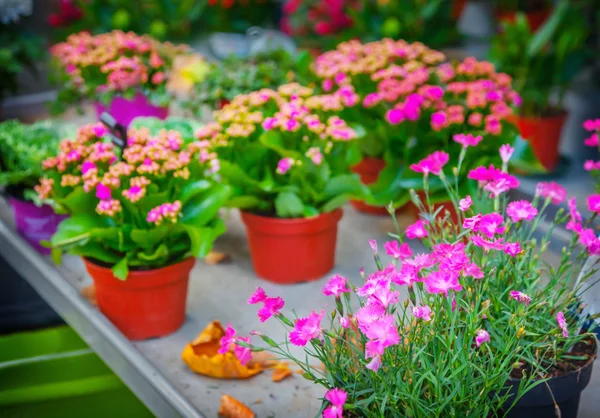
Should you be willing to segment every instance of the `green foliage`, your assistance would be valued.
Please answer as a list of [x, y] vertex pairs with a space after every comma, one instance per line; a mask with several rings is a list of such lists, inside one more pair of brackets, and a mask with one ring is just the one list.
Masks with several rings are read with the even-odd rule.
[[[526, 116], [537, 116], [551, 113], [554, 107], [560, 108], [563, 97], [572, 80], [584, 63], [585, 53], [584, 46], [590, 30], [586, 25], [581, 5], [577, 2], [561, 0], [543, 26], [533, 33], [524, 14], [520, 12], [514, 22], [504, 22], [502, 31], [494, 38], [490, 52], [491, 59], [500, 71], [506, 72], [513, 77], [514, 88], [519, 92], [523, 100], [520, 113]], [[556, 91], [560, 99], [556, 105], [551, 102], [551, 95]]]
[[64, 127], [52, 122], [40, 122], [30, 125], [23, 124], [15, 120], [11, 120], [0, 123], [0, 185], [8, 188], [10, 193], [15, 194], [19, 197], [23, 197], [27, 190], [31, 190], [38, 183], [42, 173], [42, 160], [57, 155], [59, 142], [65, 132]]

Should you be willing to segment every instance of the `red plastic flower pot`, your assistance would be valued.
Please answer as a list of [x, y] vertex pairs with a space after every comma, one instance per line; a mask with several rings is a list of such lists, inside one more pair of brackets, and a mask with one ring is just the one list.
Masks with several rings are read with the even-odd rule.
[[51, 237], [56, 231], [60, 222], [67, 217], [63, 215], [57, 215], [51, 206], [45, 205], [39, 207], [30, 202], [9, 197], [9, 203], [12, 209], [13, 214], [17, 231], [24, 239], [40, 253], [45, 255], [50, 254], [50, 249], [42, 246], [39, 241], [50, 241]]
[[559, 145], [561, 137], [561, 132], [567, 116], [567, 112], [563, 112], [557, 115], [546, 117], [529, 117], [517, 116], [514, 118], [522, 137], [529, 142], [536, 157], [547, 170], [552, 171], [556, 166], [559, 160]]
[[[353, 172], [359, 174], [362, 183], [366, 185], [372, 184], [376, 182], [381, 172], [385, 167], [385, 162], [383, 159], [370, 157], [364, 157], [359, 164], [356, 165], [351, 168]], [[388, 210], [384, 207], [372, 206], [357, 200], [351, 200], [351, 205], [356, 209], [361, 212], [374, 215], [388, 215]]]
[[189, 274], [195, 263], [195, 258], [189, 258], [178, 263], [160, 269], [140, 271], [130, 271], [126, 280], [120, 280], [114, 276], [110, 268], [99, 265], [88, 259], [84, 259], [87, 271], [94, 280], [97, 304], [99, 308], [130, 340], [141, 340], [165, 336], [179, 329], [184, 322], [185, 314]]
[[110, 104], [108, 110], [102, 103], [96, 102], [94, 105], [98, 121], [102, 113], [106, 111], [112, 115], [118, 123], [128, 129], [131, 122], [137, 117], [155, 117], [163, 120], [167, 118], [169, 114], [169, 108], [156, 106], [150, 103], [145, 95], [139, 93], [131, 100], [120, 97], [115, 97]]
[[325, 213], [313, 218], [289, 219], [282, 219], [262, 216], [241, 211], [242, 219], [247, 228], [250, 251], [254, 268], [258, 276], [267, 280], [281, 284], [291, 284], [319, 279], [330, 271], [334, 265], [337, 236], [337, 225], [343, 214], [341, 208], [331, 212]]

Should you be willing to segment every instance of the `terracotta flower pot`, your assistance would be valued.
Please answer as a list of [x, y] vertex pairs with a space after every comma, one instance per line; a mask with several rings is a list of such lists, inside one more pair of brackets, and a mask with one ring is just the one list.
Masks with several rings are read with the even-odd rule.
[[516, 116], [514, 119], [522, 137], [529, 142], [536, 157], [547, 170], [552, 171], [556, 166], [559, 160], [559, 146], [562, 129], [567, 117], [567, 113], [563, 112], [557, 115], [545, 117], [530, 117]]
[[[376, 182], [381, 172], [385, 167], [385, 162], [382, 158], [364, 157], [359, 164], [352, 167], [351, 170], [355, 173], [359, 174], [362, 183], [366, 185], [372, 184]], [[361, 212], [374, 215], [388, 215], [388, 210], [384, 207], [372, 206], [357, 200], [351, 200], [350, 202], [353, 207]]]
[[[525, 13], [529, 26], [532, 32], [537, 31], [546, 21], [553, 11], [550, 9], [546, 9], [544, 10], [540, 10], [528, 12]], [[511, 23], [515, 22], [517, 13], [514, 11], [497, 11], [496, 15], [499, 22], [506, 22]]]
[[188, 258], [176, 264], [154, 270], [136, 271], [130, 271], [126, 280], [120, 280], [115, 277], [109, 267], [101, 266], [87, 259], [83, 259], [88, 272], [94, 281], [98, 307], [127, 337], [133, 340], [140, 340], [165, 336], [177, 330], [183, 324], [185, 316], [188, 282], [190, 272], [195, 262], [195, 258]]
[[9, 203], [12, 209], [13, 214], [17, 231], [24, 239], [40, 253], [45, 255], [50, 254], [50, 249], [42, 246], [39, 241], [49, 241], [57, 229], [60, 222], [67, 217], [63, 215], [57, 215], [51, 206], [45, 205], [39, 207], [31, 202], [26, 201], [9, 197]]
[[98, 121], [102, 113], [106, 111], [112, 115], [118, 123], [128, 129], [131, 122], [137, 117], [154, 117], [165, 120], [169, 114], [169, 107], [159, 107], [154, 105], [149, 102], [145, 95], [138, 93], [132, 100], [121, 97], [115, 97], [108, 108], [101, 103], [97, 102], [94, 105]]
[[325, 213], [313, 218], [289, 219], [283, 219], [261, 216], [241, 211], [242, 219], [247, 228], [250, 251], [253, 265], [257, 275], [262, 278], [279, 284], [290, 284], [318, 279], [325, 275], [333, 268], [334, 264], [337, 235], [337, 225], [343, 214], [341, 208], [331, 212]]

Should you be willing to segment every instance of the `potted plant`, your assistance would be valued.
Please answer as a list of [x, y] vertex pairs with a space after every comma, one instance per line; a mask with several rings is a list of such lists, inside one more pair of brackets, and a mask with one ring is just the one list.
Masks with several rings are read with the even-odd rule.
[[205, 77], [199, 82], [194, 85], [190, 100], [186, 101], [185, 107], [196, 112], [201, 112], [207, 105], [211, 110], [220, 109], [238, 95], [262, 89], [276, 89], [280, 86], [298, 80], [303, 75], [303, 71], [309, 71], [306, 64], [311, 58], [304, 53], [293, 56], [283, 49], [279, 49], [245, 59], [232, 56], [222, 61], [212, 64]]
[[42, 161], [56, 155], [63, 130], [58, 125], [45, 122], [41, 122], [30, 125], [25, 125], [15, 120], [11, 120], [0, 123], [0, 184], [8, 198], [13, 214], [17, 231], [37, 250], [44, 254], [49, 254], [49, 250], [40, 245], [40, 241], [47, 241], [56, 231], [57, 225], [64, 218], [56, 214], [51, 206], [38, 199], [34, 189], [42, 175]]
[[214, 176], [219, 167], [216, 155], [207, 148], [205, 143], [197, 143], [190, 137], [185, 138], [179, 131], [163, 129], [154, 134], [147, 128], [129, 129], [124, 150], [113, 144], [105, 127], [99, 123], [80, 127], [75, 140], [62, 140], [58, 156], [44, 161], [44, 176], [36, 189], [41, 199], [51, 199], [56, 208], [71, 216], [61, 223], [50, 244], [57, 259], [63, 251], [82, 257], [95, 285], [99, 309], [130, 339], [143, 339], [167, 335], [180, 327], [184, 320], [188, 278], [196, 257], [208, 254], [214, 239], [224, 232], [224, 226], [217, 213], [229, 196], [229, 188], [215, 181]]
[[[559, 162], [559, 144], [562, 130], [567, 114], [562, 105], [562, 99], [572, 80], [583, 63], [583, 46], [588, 34], [581, 12], [577, 5], [567, 1], [560, 1], [549, 19], [539, 31], [532, 32], [523, 14], [519, 14], [514, 23], [505, 23], [503, 32], [494, 37], [490, 53], [492, 60], [500, 71], [506, 72], [512, 76], [514, 87], [521, 95], [523, 102], [515, 121], [520, 131], [522, 138], [526, 140], [530, 148], [541, 164], [541, 170], [553, 171]], [[576, 25], [570, 24], [574, 21], [583, 23]]]
[[[353, 160], [353, 170], [359, 174], [364, 184], [375, 184], [387, 164], [389, 172], [397, 173], [399, 161], [403, 159], [403, 152], [396, 142], [407, 142], [408, 138], [397, 134], [397, 127], [386, 122], [385, 116], [395, 102], [389, 99], [398, 89], [391, 89], [387, 80], [405, 73], [417, 73], [429, 80], [430, 74], [427, 69], [445, 61], [444, 55], [419, 43], [408, 43], [402, 40], [382, 39], [384, 40], [364, 44], [357, 41], [351, 41], [339, 44], [336, 49], [323, 54], [314, 61], [312, 68], [324, 91], [358, 95], [358, 100], [350, 102], [341, 116], [350, 124], [358, 128], [361, 134], [358, 147]], [[374, 188], [364, 202], [352, 201], [353, 206], [361, 211], [376, 214], [388, 213], [384, 206], [394, 199], [389, 198], [389, 185]]]
[[98, 117], [106, 110], [122, 125], [127, 127], [134, 118], [140, 116], [151, 116], [163, 119], [167, 117], [169, 112], [168, 105], [173, 96], [167, 88], [173, 61], [176, 56], [190, 54], [186, 46], [175, 46], [169, 43], [161, 43], [146, 35], [140, 36], [130, 32], [114, 31], [94, 36], [86, 32], [70, 35], [66, 41], [52, 46], [51, 53], [55, 62], [55, 80], [60, 87], [54, 107], [54, 111], [63, 111], [67, 105], [78, 103], [84, 100], [92, 100]]
[[241, 208], [242, 221], [246, 224], [253, 265], [258, 276], [279, 283], [293, 283], [320, 278], [333, 267], [338, 223], [342, 216], [341, 206], [351, 197], [359, 196], [364, 192], [357, 175], [351, 174], [347, 161], [348, 148], [356, 136], [355, 131], [336, 115], [343, 109], [343, 97], [336, 95], [314, 95], [312, 89], [295, 84], [280, 86], [277, 91], [265, 89], [237, 97], [220, 111], [215, 113], [216, 122], [208, 125], [197, 132], [198, 139], [213, 142], [221, 163], [221, 174], [226, 182], [232, 186], [234, 195], [228, 205]]
[[[559, 408], [563, 417], [576, 417], [576, 408], [572, 407], [589, 381], [597, 344], [593, 334], [580, 330], [584, 320], [569, 314], [569, 308], [581, 288], [571, 288], [568, 282], [577, 267], [576, 248], [580, 240], [586, 252], [600, 252], [600, 243], [587, 241], [587, 230], [576, 210], [568, 214], [559, 213], [552, 226], [569, 221], [574, 238], [563, 252], [557, 268], [544, 268], [540, 255], [548, 247], [551, 234], [540, 224], [548, 205], [562, 202], [567, 192], [556, 184], [541, 184], [533, 201], [507, 201], [505, 191], [489, 195], [489, 185], [509, 178], [506, 161], [499, 167], [479, 167], [469, 173], [480, 192], [473, 196], [461, 195], [445, 173], [462, 169], [462, 155], [453, 168], [441, 163], [436, 174], [424, 173], [425, 191], [432, 175], [443, 181], [463, 223], [458, 224], [424, 211], [421, 220], [383, 245], [386, 255], [380, 254], [376, 241], [368, 241], [378, 269], [369, 274], [362, 272], [365, 282], [355, 288], [346, 278], [336, 275], [323, 287], [323, 294], [332, 297], [334, 308], [330, 313], [319, 309], [298, 318], [284, 313], [285, 300], [267, 295], [260, 287], [247, 302], [262, 305], [257, 314], [262, 322], [277, 319], [288, 331], [281, 343], [255, 331], [248, 337], [240, 337], [232, 326], [221, 340], [221, 353], [232, 351], [243, 364], [250, 360], [253, 351], [267, 350], [292, 361], [303, 370], [303, 377], [327, 388], [321, 411], [324, 417], [359, 416], [403, 416], [422, 417], [454, 415], [483, 417], [512, 416], [551, 417]], [[414, 254], [407, 242], [418, 239], [429, 249], [426, 253]], [[305, 347], [300, 357], [290, 346]], [[540, 405], [540, 393], [551, 401]], [[511, 157], [505, 147], [502, 152], [504, 161]], [[553, 403], [548, 387], [557, 397]], [[424, 208], [415, 193], [415, 203]], [[524, 414], [522, 409], [537, 404]]]

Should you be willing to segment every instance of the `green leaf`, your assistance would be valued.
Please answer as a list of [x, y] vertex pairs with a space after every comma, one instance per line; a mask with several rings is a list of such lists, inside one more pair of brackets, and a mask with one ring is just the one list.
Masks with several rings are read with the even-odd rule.
[[272, 131], [267, 131], [260, 135], [259, 142], [268, 148], [276, 152], [283, 157], [290, 157], [294, 159], [298, 160], [302, 158], [302, 156], [299, 152], [287, 149], [282, 137], [281, 133], [271, 130]]
[[255, 196], [246, 195], [244, 196], [239, 196], [229, 199], [225, 206], [232, 208], [237, 208], [245, 210], [256, 208], [262, 206], [263, 200]]
[[115, 277], [121, 280], [125, 280], [127, 278], [129, 271], [128, 265], [128, 261], [127, 257], [125, 257], [119, 261], [113, 266], [112, 271]]
[[228, 186], [221, 184], [215, 184], [210, 191], [189, 201], [182, 209], [183, 214], [181, 222], [187, 225], [192, 225], [198, 227], [204, 226], [211, 221], [217, 216], [219, 211], [227, 201], [230, 195], [231, 190]]
[[275, 206], [276, 212], [278, 217], [283, 218], [289, 218], [302, 217], [304, 212], [304, 207], [303, 203], [299, 197], [295, 193], [289, 192], [282, 192], [277, 195], [275, 202]]
[[157, 243], [163, 241], [169, 232], [169, 225], [161, 225], [151, 229], [132, 229], [130, 235], [133, 242], [134, 242], [143, 248], [151, 248], [155, 247]]
[[196, 196], [200, 193], [205, 191], [211, 187], [212, 183], [209, 180], [203, 179], [202, 180], [194, 181], [186, 184], [182, 189], [178, 200], [184, 205], [190, 200]]
[[554, 35], [567, 12], [569, 8], [569, 0], [561, 0], [550, 17], [536, 33], [532, 38], [527, 49], [527, 56], [531, 58], [535, 57], [544, 48]]
[[155, 261], [164, 258], [168, 257], [169, 253], [169, 249], [166, 244], [162, 243], [155, 249], [152, 253], [148, 254], [144, 252], [137, 252], [137, 258], [144, 261]]
[[190, 239], [191, 243], [190, 254], [195, 257], [206, 257], [210, 252], [216, 239], [225, 232], [225, 225], [221, 219], [217, 219], [212, 226], [199, 228], [188, 225], [183, 225]]
[[98, 200], [93, 193], [87, 193], [81, 188], [77, 188], [72, 192], [62, 199], [57, 199], [58, 203], [66, 207], [70, 214], [95, 212], [95, 207], [97, 206]]
[[519, 135], [515, 140], [513, 144], [514, 150], [513, 154], [510, 160], [510, 166], [519, 172], [526, 174], [544, 174], [548, 172], [537, 158], [534, 153], [530, 143]]
[[239, 166], [223, 160], [224, 161], [220, 161], [220, 168], [219, 172], [224, 179], [228, 182], [235, 185], [241, 185], [252, 186], [258, 189], [262, 188], [261, 187], [260, 182], [255, 179], [251, 177]]
[[304, 206], [303, 211], [303, 217], [305, 218], [309, 218], [318, 216], [320, 213], [318, 209], [312, 206]]
[[107, 248], [101, 243], [97, 241], [90, 241], [86, 243], [73, 248], [69, 250], [70, 254], [79, 256], [84, 258], [88, 258], [96, 260], [112, 265], [116, 264], [121, 258], [121, 257], [114, 252]]
[[53, 247], [62, 247], [71, 245], [80, 244], [88, 240], [93, 236], [97, 234], [101, 234], [104, 229], [112, 227], [107, 219], [95, 214], [81, 214], [76, 214], [62, 221], [59, 225], [57, 231], [51, 238], [51, 243]]
[[327, 182], [323, 193], [325, 199], [330, 199], [338, 195], [347, 194], [360, 199], [365, 194], [365, 187], [361, 182], [359, 176], [356, 174], [344, 174], [332, 178]]
[[350, 200], [354, 196], [347, 194], [338, 195], [326, 202], [321, 206], [320, 211], [321, 213], [325, 213], [330, 212], [336, 209], [341, 207]]

